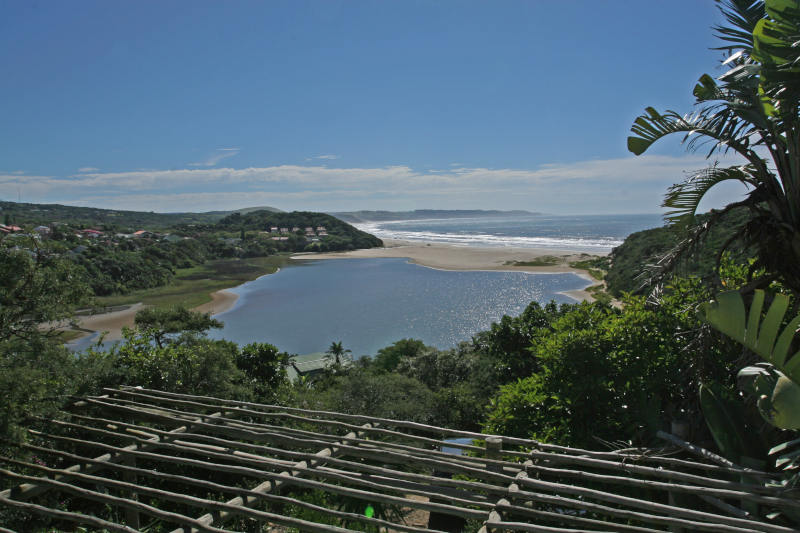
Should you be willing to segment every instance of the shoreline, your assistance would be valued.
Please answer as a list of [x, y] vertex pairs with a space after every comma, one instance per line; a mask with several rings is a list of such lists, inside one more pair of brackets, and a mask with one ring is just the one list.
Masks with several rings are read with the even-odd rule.
[[[598, 283], [586, 270], [572, 267], [568, 263], [603, 254], [557, 249], [509, 247], [477, 247], [425, 242], [384, 239], [384, 247], [340, 252], [309, 252], [293, 254], [289, 259], [298, 261], [305, 260], [366, 258], [406, 258], [412, 263], [433, 269], [456, 271], [489, 271], [526, 272], [542, 274], [572, 273], [588, 281], [587, 288]], [[136, 313], [145, 306], [141, 301], [120, 310], [75, 318], [75, 322], [84, 334], [71, 340], [70, 343], [82, 340], [87, 336], [107, 332], [104, 339], [108, 341], [122, 340], [122, 327], [133, 327]], [[240, 296], [230, 290], [240, 284], [210, 293], [211, 301], [192, 308], [193, 311], [208, 313], [214, 316], [231, 310]], [[594, 301], [593, 296], [584, 289], [565, 291], [561, 293], [578, 301]], [[555, 264], [535, 266], [513, 264], [519, 262], [535, 262], [544, 258], [555, 261]]]
[[[600, 282], [592, 277], [587, 270], [571, 267], [568, 263], [585, 259], [590, 256], [607, 255], [603, 253], [591, 254], [579, 251], [538, 248], [504, 247], [476, 247], [437, 243], [384, 239], [385, 247], [355, 250], [344, 252], [311, 252], [291, 255], [292, 260], [346, 259], [363, 258], [406, 258], [412, 263], [434, 269], [456, 271], [489, 271], [526, 272], [542, 274], [572, 273], [586, 280], [589, 284], [587, 288]], [[578, 301], [594, 301], [593, 296], [584, 289], [564, 291], [563, 294]], [[516, 262], [535, 262], [544, 258], [555, 258], [557, 262], [551, 265], [535, 266], [512, 264]]]
[[[122, 327], [133, 327], [136, 313], [145, 307], [141, 301], [120, 310], [84, 316], [76, 316], [74, 320], [79, 329], [67, 328], [69, 330], [79, 331], [83, 333], [70, 341], [72, 343], [82, 340], [89, 336], [105, 333], [104, 341], [117, 341], [122, 340]], [[240, 296], [228, 289], [221, 289], [209, 294], [212, 300], [191, 309], [195, 311], [209, 313], [213, 316], [224, 312], [232, 308]]]

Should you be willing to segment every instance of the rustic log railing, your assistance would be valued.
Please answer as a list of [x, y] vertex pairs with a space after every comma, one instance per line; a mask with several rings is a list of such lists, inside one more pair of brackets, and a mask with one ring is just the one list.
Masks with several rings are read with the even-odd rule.
[[[669, 435], [662, 436], [673, 450], [591, 451], [541, 443], [532, 440], [454, 430], [405, 421], [258, 404], [126, 387], [79, 399], [53, 419], [32, 421], [28, 438], [14, 458], [0, 456], [0, 477], [9, 488], [0, 492], [0, 505], [16, 509], [33, 524], [44, 518], [60, 528], [72, 523], [99, 530], [129, 532], [145, 527], [178, 532], [215, 532], [276, 527], [324, 533], [358, 530], [415, 532], [429, 531], [426, 513], [453, 518], [453, 529], [538, 532], [663, 531], [765, 532], [778, 533], [796, 531], [775, 514], [800, 512], [798, 495], [774, 484], [775, 474], [741, 467]], [[443, 451], [444, 447], [460, 450], [461, 456]], [[0, 524], [0, 532], [10, 531], [10, 524]], [[368, 507], [379, 510], [375, 515], [363, 512]], [[414, 521], [405, 522], [413, 510]]]

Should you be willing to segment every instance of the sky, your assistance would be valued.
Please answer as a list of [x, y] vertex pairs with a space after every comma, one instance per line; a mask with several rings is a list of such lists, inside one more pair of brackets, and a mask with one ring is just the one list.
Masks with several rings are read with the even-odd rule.
[[[667, 186], [684, 179], [686, 172], [714, 164], [701, 153], [686, 153], [678, 138], [663, 140], [642, 157], [632, 156], [625, 147], [631, 124], [646, 106], [691, 112], [693, 84], [704, 73], [718, 76], [720, 55], [710, 27], [722, 20], [712, 0], [569, 0], [483, 1], [351, 0], [230, 1], [182, 0], [136, 2], [0, 0], [0, 200], [165, 212], [225, 210], [267, 205], [286, 210], [343, 211], [365, 209], [523, 209], [554, 214], [657, 213]], [[740, 198], [742, 190], [720, 190], [703, 208], [715, 207]]]

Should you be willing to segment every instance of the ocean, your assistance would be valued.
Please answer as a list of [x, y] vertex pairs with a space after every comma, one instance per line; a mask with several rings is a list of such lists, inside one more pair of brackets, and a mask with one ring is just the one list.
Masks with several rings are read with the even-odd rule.
[[566, 216], [544, 215], [481, 217], [470, 218], [386, 221], [354, 224], [360, 229], [384, 239], [393, 239], [442, 243], [471, 246], [497, 246], [543, 248], [558, 250], [569, 250], [591, 253], [606, 253], [623, 242], [628, 235], [634, 232], [663, 225], [662, 216], [655, 214], [639, 215], [596, 215]]

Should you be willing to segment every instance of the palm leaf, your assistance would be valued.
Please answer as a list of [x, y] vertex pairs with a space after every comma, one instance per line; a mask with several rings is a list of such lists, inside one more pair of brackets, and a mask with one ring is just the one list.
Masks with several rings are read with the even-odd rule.
[[[641, 155], [654, 143], [664, 137], [676, 133], [685, 133], [682, 142], [687, 143], [687, 148], [691, 151], [696, 149], [703, 143], [709, 142], [714, 144], [708, 156], [712, 155], [715, 151], [733, 149], [750, 161], [758, 161], [758, 156], [750, 148], [750, 137], [756, 130], [754, 125], [738, 116], [744, 110], [751, 111], [754, 105], [741, 101], [738, 108], [731, 106], [713, 105], [693, 114], [681, 116], [673, 111], [668, 111], [663, 114], [651, 107], [645, 108], [646, 114], [637, 118], [631, 128], [633, 135], [628, 137], [627, 142], [628, 150], [637, 155]], [[757, 88], [753, 88], [756, 100], [760, 106], [760, 101], [757, 97]]]
[[629, 136], [627, 140], [628, 150], [637, 155], [641, 155], [656, 141], [668, 135], [675, 133], [692, 133], [698, 128], [697, 115], [689, 116], [682, 116], [672, 111], [667, 111], [664, 115], [651, 107], [645, 109], [646, 114], [637, 118], [630, 129], [636, 136]]
[[755, 187], [756, 183], [752, 176], [753, 170], [751, 166], [737, 166], [722, 168], [714, 166], [692, 173], [685, 181], [673, 185], [669, 188], [661, 207], [673, 209], [665, 214], [665, 218], [673, 224], [686, 224], [692, 220], [701, 201], [711, 188], [722, 182], [731, 180], [746, 183]]
[[765, 15], [764, 1], [742, 0], [717, 0], [718, 7], [730, 26], [714, 26], [715, 35], [729, 45], [717, 48], [730, 51], [740, 49], [748, 51], [752, 49], [753, 33], [755, 26]]

